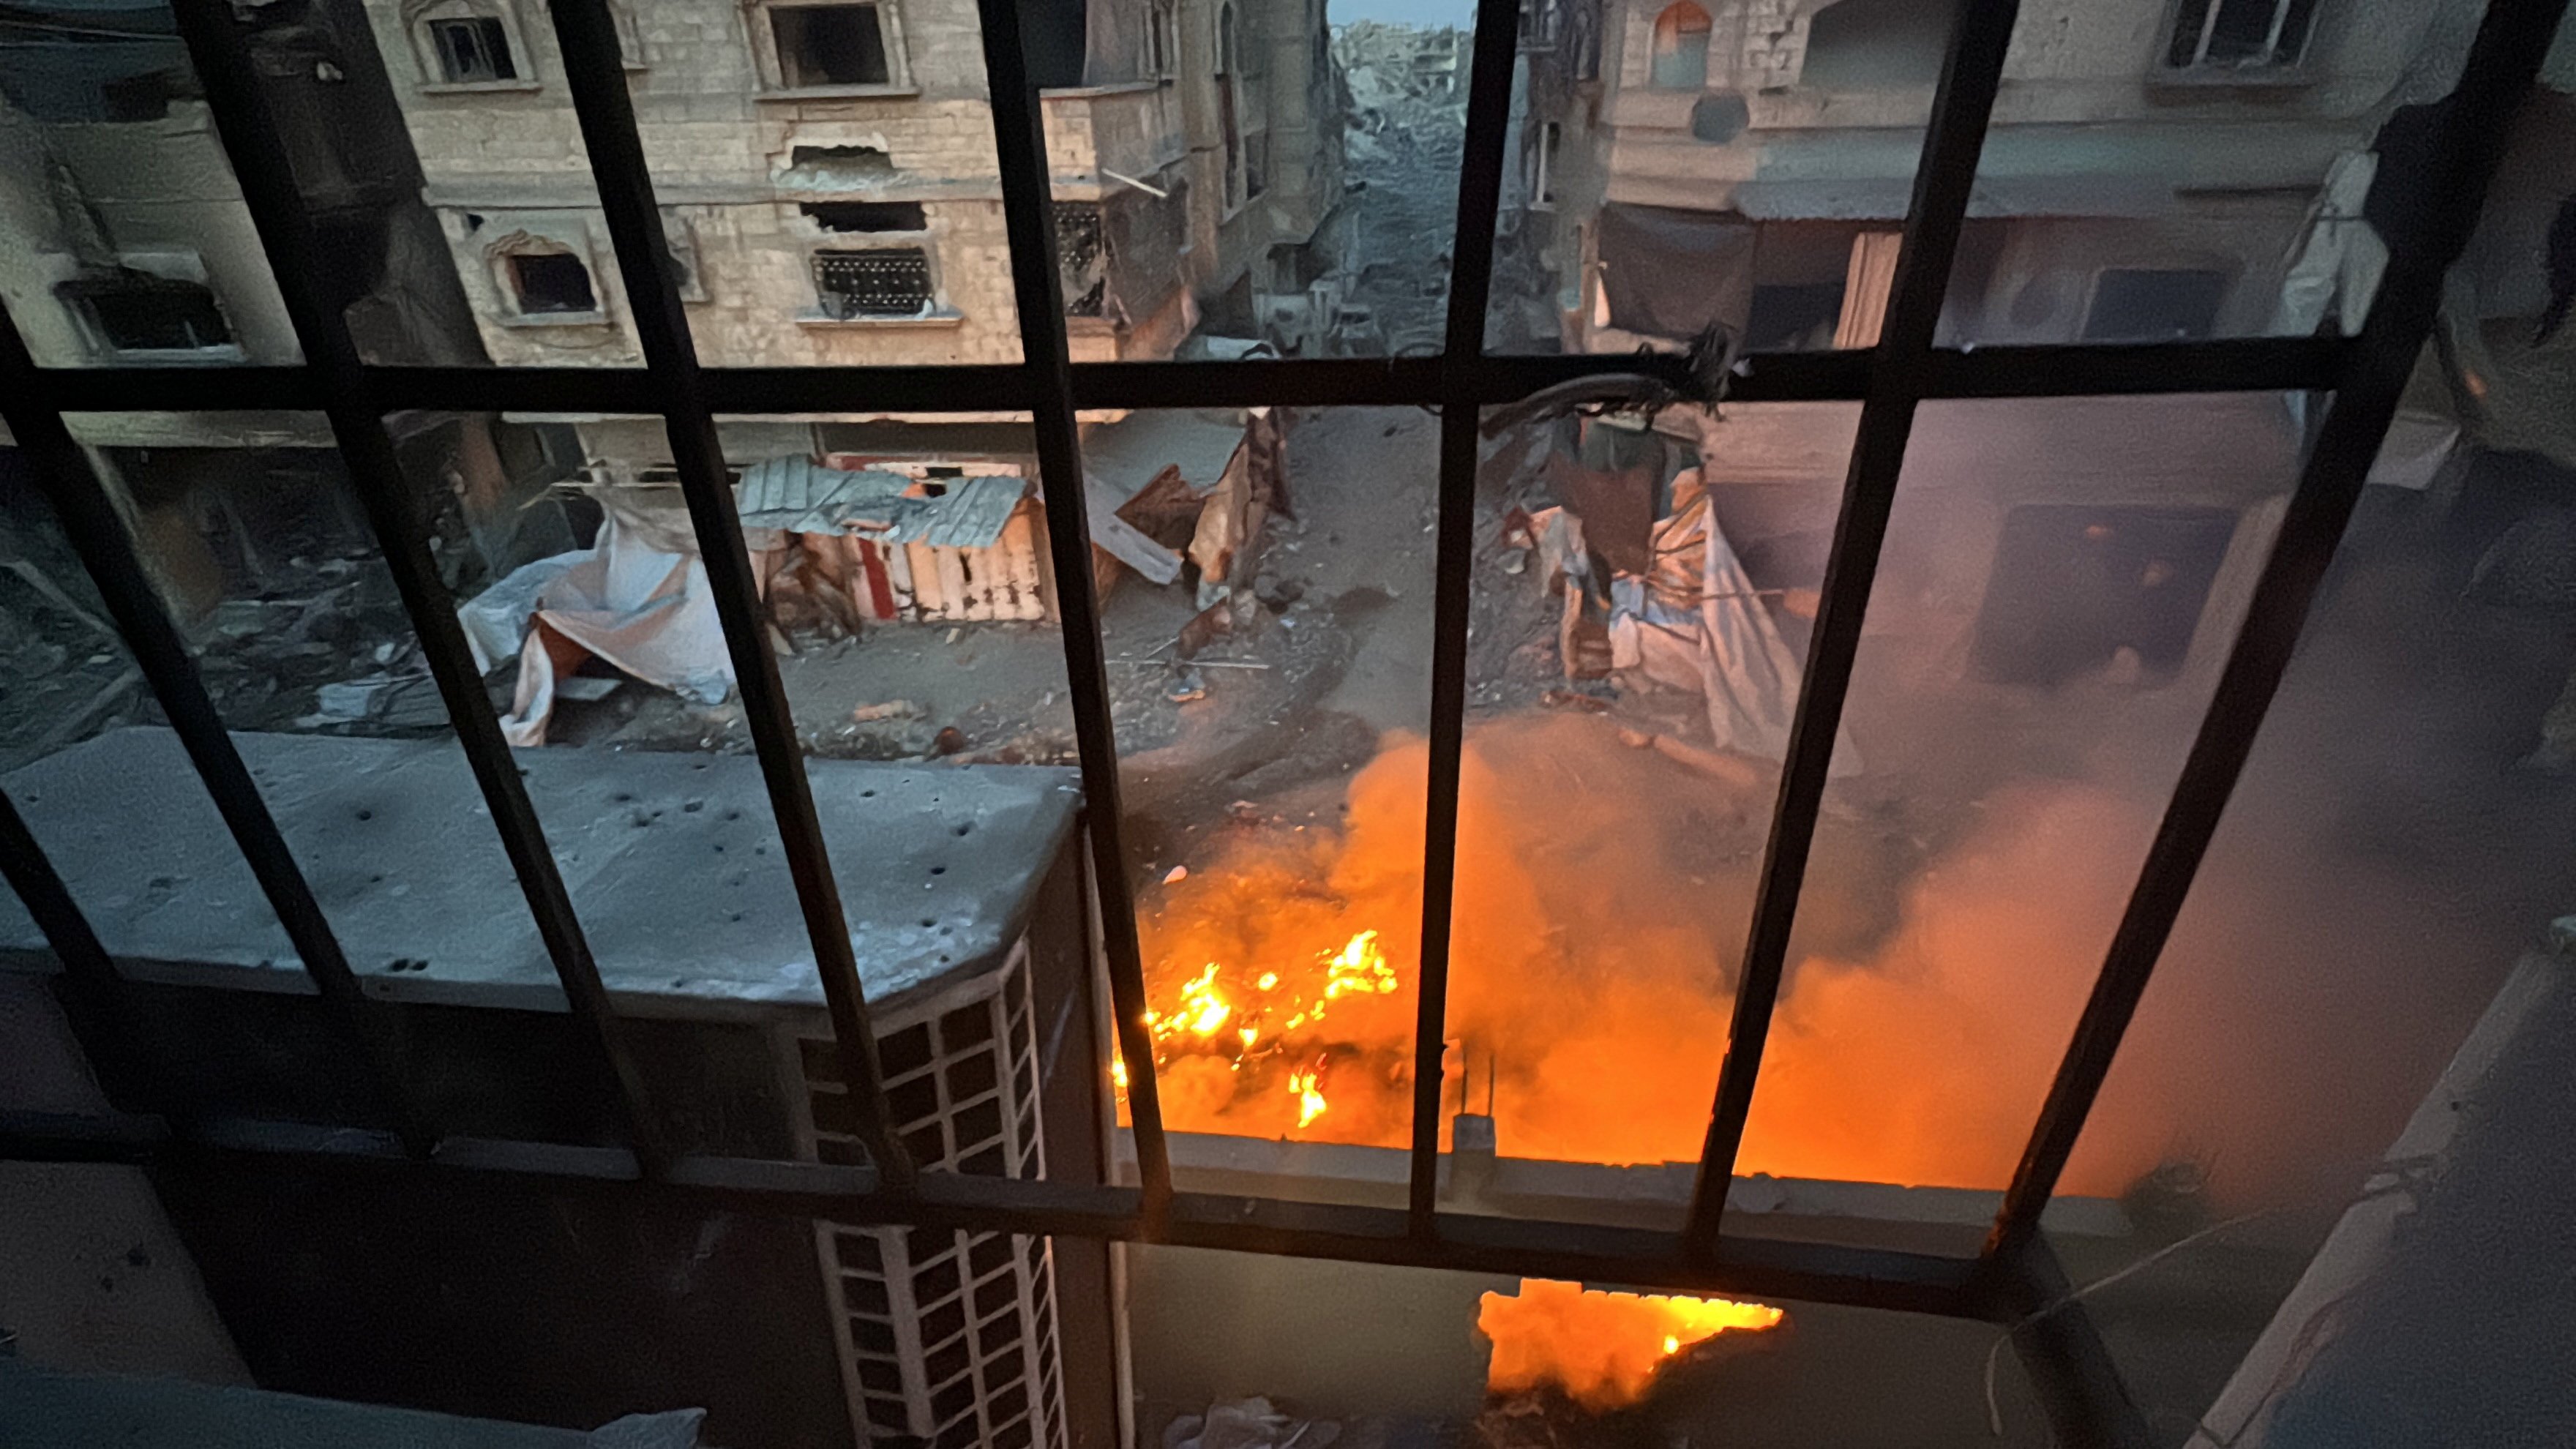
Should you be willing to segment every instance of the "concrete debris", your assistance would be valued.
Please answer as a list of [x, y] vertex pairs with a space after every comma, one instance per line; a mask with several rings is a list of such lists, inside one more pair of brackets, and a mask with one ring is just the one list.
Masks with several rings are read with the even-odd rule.
[[911, 700], [895, 700], [859, 706], [851, 712], [851, 721], [861, 723], [882, 720], [919, 718], [923, 713], [922, 707]]

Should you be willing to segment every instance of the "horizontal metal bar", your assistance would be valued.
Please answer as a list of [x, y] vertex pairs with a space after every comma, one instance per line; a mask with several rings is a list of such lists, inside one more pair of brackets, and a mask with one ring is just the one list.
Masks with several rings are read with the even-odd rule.
[[2197, 874], [2296, 646], [2315, 592], [2326, 575], [2437, 314], [2443, 277], [2470, 240], [2518, 110], [2556, 33], [2569, 0], [2492, 0], [2441, 119], [2434, 162], [2407, 179], [2390, 259], [2368, 316], [2334, 392], [2216, 688], [1988, 1241], [1989, 1255], [2004, 1256], [2035, 1235]]
[[[655, 1206], [849, 1222], [1137, 1241], [1145, 1239], [1141, 1197], [1135, 1189], [941, 1173], [921, 1175], [911, 1193], [882, 1192], [871, 1169], [813, 1162], [680, 1156], [660, 1181], [641, 1180], [632, 1156], [615, 1149], [450, 1138], [424, 1160], [407, 1159], [385, 1134], [272, 1122], [214, 1122], [180, 1138], [155, 1119], [0, 1112], [0, 1160], [110, 1162], [259, 1171], [285, 1167], [406, 1174], [419, 1181], [486, 1181], [519, 1191], [623, 1193]], [[1210, 1249], [1374, 1264], [1620, 1284], [1647, 1288], [1993, 1319], [1998, 1311], [1969, 1259], [1802, 1241], [1733, 1238], [1712, 1256], [1685, 1259], [1673, 1234], [1597, 1224], [1443, 1213], [1431, 1240], [1411, 1232], [1407, 1209], [1178, 1192], [1157, 1242]]]
[[[1076, 403], [1083, 408], [1439, 405], [1456, 389], [1481, 406], [1510, 402], [1557, 383], [1606, 373], [1640, 371], [1672, 381], [1683, 380], [1678, 354], [1582, 354], [1558, 356], [1485, 356], [1445, 370], [1439, 357], [1075, 363], [1071, 368]], [[2171, 343], [2009, 346], [1935, 350], [1924, 381], [1926, 398], [2113, 395], [2322, 389], [2332, 385], [2350, 338], [2245, 338]], [[910, 367], [708, 368], [702, 372], [707, 403], [720, 415], [1026, 412], [1035, 387], [1024, 367], [1002, 364]], [[651, 416], [657, 395], [645, 369], [629, 367], [427, 367], [378, 365], [367, 368], [371, 389], [391, 408]], [[321, 409], [327, 396], [321, 379], [305, 367], [46, 368], [39, 371], [43, 405], [73, 412]], [[1739, 401], [1854, 401], [1865, 395], [1869, 352], [1754, 353], [1743, 359], [1729, 395]]]

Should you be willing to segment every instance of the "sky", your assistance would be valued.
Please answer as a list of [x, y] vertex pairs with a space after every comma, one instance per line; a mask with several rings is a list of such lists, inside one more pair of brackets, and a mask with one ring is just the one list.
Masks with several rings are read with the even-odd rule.
[[1363, 19], [1422, 26], [1450, 25], [1465, 28], [1471, 24], [1474, 8], [1472, 0], [1329, 0], [1329, 21], [1337, 25]]

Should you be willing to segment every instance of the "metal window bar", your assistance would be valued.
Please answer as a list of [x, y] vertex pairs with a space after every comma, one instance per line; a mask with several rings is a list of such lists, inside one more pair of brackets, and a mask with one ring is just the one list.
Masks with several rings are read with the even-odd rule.
[[764, 618], [716, 426], [706, 396], [633, 109], [614, 18], [606, 0], [554, 0], [550, 7], [568, 83], [645, 361], [654, 410], [662, 414], [681, 488], [711, 587], [745, 715], [802, 910], [859, 1131], [884, 1185], [900, 1193], [916, 1178], [910, 1157], [889, 1129], [876, 1044], [850, 934]]
[[128, 1029], [133, 1012], [125, 983], [100, 939], [5, 791], [0, 791], [0, 872], [45, 937], [63, 968], [56, 994], [84, 1052], [91, 1056], [111, 1103], [179, 1116], [182, 1103], [164, 1089]]
[[1160, 1236], [1174, 1191], [1157, 1086], [1137, 923], [1121, 839], [1120, 779], [1092, 568], [1086, 503], [1042, 118], [1021, 41], [1017, 0], [977, 0], [1025, 372], [1027, 377], [1085, 804], [1085, 827], [1120, 1056], [1126, 1063], [1128, 1109], [1142, 1186], [1140, 1205], [1148, 1236]]
[[1482, 356], [1519, 23], [1518, 0], [1478, 0], [1442, 365], [1429, 737], [1420, 958], [1417, 964], [1417, 1011], [1407, 1210], [1411, 1231], [1427, 1239], [1438, 1236], [1437, 1171], [1444, 1082], [1445, 1016], [1456, 869], [1480, 418], [1477, 400], [1461, 382], [1461, 360]]
[[[1232, 361], [1075, 363], [1070, 369], [1077, 408], [1424, 405], [1438, 401], [1445, 385], [1463, 389], [1481, 406], [1511, 402], [1548, 385], [1605, 372], [1640, 372], [1683, 381], [1679, 357], [1572, 354]], [[1934, 350], [1921, 396], [1928, 399], [2091, 396], [2331, 388], [2353, 340], [2330, 337], [2263, 337], [2121, 344], [2043, 344]], [[715, 413], [757, 416], [841, 411], [857, 396], [876, 409], [927, 413], [1027, 410], [1032, 394], [1029, 372], [1020, 363], [892, 366], [724, 367], [701, 369], [703, 393]], [[63, 411], [138, 410], [321, 409], [327, 394], [316, 370], [296, 364], [213, 367], [48, 367], [31, 379], [37, 403]], [[625, 367], [369, 366], [365, 370], [378, 395], [411, 407], [461, 411], [643, 412], [654, 385], [647, 369]], [[1728, 392], [1731, 400], [1769, 402], [1853, 401], [1866, 396], [1870, 352], [1749, 353]]]
[[2351, 351], [2198, 734], [1988, 1241], [1990, 1257], [2033, 1237], [2178, 916], [2292, 655], [2317, 587], [2329, 566], [2435, 318], [2445, 273], [2469, 242], [2517, 112], [2561, 23], [2569, 0], [2492, 0], [2442, 118], [2432, 163], [2416, 173], [2403, 227], [2359, 338]]
[[264, 100], [240, 28], [225, 0], [175, 0], [175, 17], [304, 355], [324, 388], [324, 410], [369, 523], [572, 1012], [597, 1049], [618, 1104], [620, 1121], [645, 1173], [659, 1174], [665, 1155], [641, 1075], [518, 769], [495, 716], [455, 609], [427, 547], [427, 533], [340, 306], [325, 295], [319, 279], [327, 274], [284, 145]]
[[318, 994], [356, 1043], [370, 1070], [377, 1096], [409, 1153], [426, 1157], [436, 1142], [428, 1126], [411, 1108], [397, 1071], [390, 1023], [364, 995], [345, 953], [239, 754], [127, 530], [59, 412], [34, 404], [33, 362], [13, 317], [0, 322], [0, 412], [70, 546], [79, 557]]
[[1923, 143], [1880, 343], [1871, 355], [1869, 389], [1857, 429], [1789, 740], [1746, 945], [1739, 968], [1731, 1029], [1684, 1232], [1686, 1249], [1705, 1251], [1715, 1244], [1756, 1086], [1876, 569], [1915, 416], [1931, 366], [1931, 348], [2017, 13], [2017, 0], [1971, 0], [1957, 14]]

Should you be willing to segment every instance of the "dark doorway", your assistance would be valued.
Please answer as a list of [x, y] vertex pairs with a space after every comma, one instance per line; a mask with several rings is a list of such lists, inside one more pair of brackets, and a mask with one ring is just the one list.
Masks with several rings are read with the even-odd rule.
[[2031, 505], [2014, 508], [2006, 518], [1976, 632], [1971, 665], [1980, 677], [1999, 683], [2053, 685], [2111, 664], [2124, 649], [2136, 654], [2143, 682], [2163, 682], [2181, 668], [2237, 519], [2230, 509], [2133, 506]]

